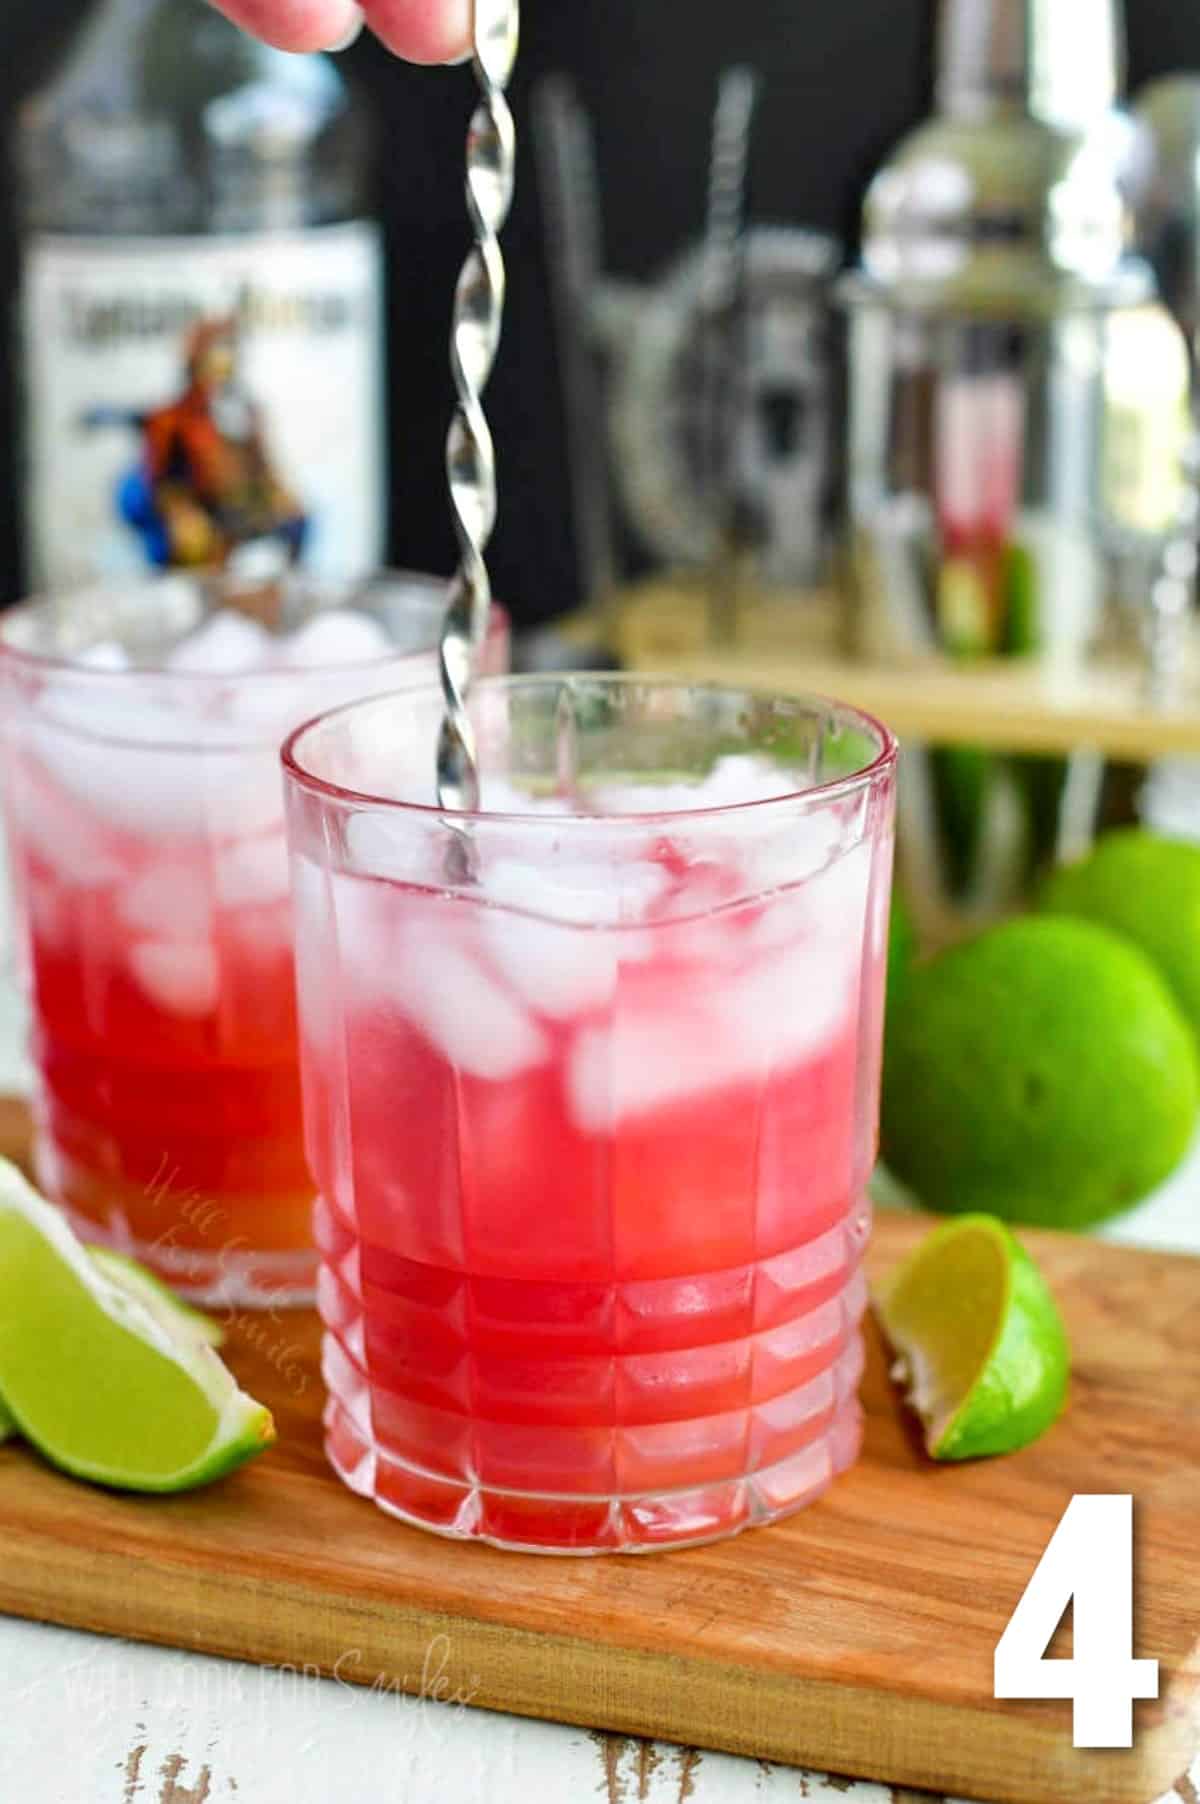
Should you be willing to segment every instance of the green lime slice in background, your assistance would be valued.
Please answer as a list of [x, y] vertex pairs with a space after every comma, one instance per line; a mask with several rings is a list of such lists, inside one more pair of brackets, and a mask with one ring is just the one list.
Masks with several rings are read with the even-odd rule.
[[936, 1461], [953, 1461], [1012, 1452], [1034, 1441], [1059, 1417], [1067, 1395], [1070, 1347], [1055, 1301], [1038, 1267], [1002, 1222], [987, 1215], [962, 1215], [933, 1229], [877, 1290], [876, 1310], [885, 1335], [897, 1356], [897, 1374], [907, 1386], [907, 1400], [923, 1423], [927, 1450]]
[[276, 1436], [270, 1412], [240, 1390], [194, 1317], [143, 1273], [131, 1284], [126, 1260], [119, 1279], [77, 1241], [59, 1213], [6, 1161], [0, 1161], [0, 1393], [19, 1432], [52, 1463], [78, 1477], [115, 1488], [151, 1492], [175, 1492], [197, 1487], [223, 1476], [270, 1445]]

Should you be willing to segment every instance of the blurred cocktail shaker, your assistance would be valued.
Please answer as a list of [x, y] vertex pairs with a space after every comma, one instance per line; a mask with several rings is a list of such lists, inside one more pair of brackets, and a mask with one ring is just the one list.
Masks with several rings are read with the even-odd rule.
[[1093, 0], [1083, 29], [1077, 0], [943, 0], [935, 115], [900, 144], [873, 180], [866, 199], [861, 267], [844, 283], [850, 321], [849, 557], [858, 643], [875, 656], [937, 647], [956, 657], [1037, 652], [1068, 663], [1079, 657], [1098, 630], [1114, 533], [1154, 531], [1169, 520], [1174, 499], [1172, 460], [1158, 460], [1167, 477], [1147, 486], [1140, 456], [1130, 457], [1122, 373], [1136, 357], [1141, 397], [1178, 409], [1182, 350], [1166, 315], [1153, 308], [1151, 272], [1129, 251], [1129, 220], [1121, 183], [1132, 127], [1116, 110], [1122, 42], [1119, 0]]

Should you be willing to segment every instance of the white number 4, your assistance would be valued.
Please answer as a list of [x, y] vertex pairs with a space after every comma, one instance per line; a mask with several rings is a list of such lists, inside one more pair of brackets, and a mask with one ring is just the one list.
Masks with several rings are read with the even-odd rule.
[[[1073, 1745], [1083, 1748], [1129, 1748], [1133, 1742], [1132, 1701], [1158, 1696], [1158, 1661], [1133, 1658], [1132, 1496], [1083, 1494], [1072, 1497], [998, 1644], [994, 1656], [994, 1694], [997, 1699], [1073, 1699]], [[1045, 1651], [1068, 1603], [1073, 1600], [1073, 1657], [1069, 1659], [1045, 1659]]]

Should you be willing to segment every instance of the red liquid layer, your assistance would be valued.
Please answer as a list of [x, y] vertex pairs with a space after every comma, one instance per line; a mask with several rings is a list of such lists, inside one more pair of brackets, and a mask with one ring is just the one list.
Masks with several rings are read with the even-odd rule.
[[[311, 1227], [312, 1183], [304, 1154], [292, 929], [279, 746], [290, 725], [350, 699], [436, 675], [433, 650], [338, 666], [293, 662], [296, 643], [284, 637], [271, 664], [233, 671], [66, 669], [55, 664], [6, 667], [5, 805], [39, 1072], [37, 1160], [43, 1182], [88, 1235], [137, 1253], [174, 1283], [213, 1300], [272, 1303], [312, 1297], [316, 1263]], [[404, 577], [384, 610], [402, 637], [435, 643], [442, 602], [407, 621]], [[509, 622], [502, 609], [494, 609], [482, 663], [490, 674], [508, 668]], [[158, 618], [147, 600], [146, 635]]]
[[[515, 968], [493, 958], [495, 927], [487, 909], [457, 906], [398, 887], [338, 877], [332, 887], [342, 963], [303, 982], [311, 1162], [324, 1198], [317, 1213], [330, 1457], [347, 1482], [398, 1515], [443, 1532], [565, 1552], [641, 1548], [712, 1538], [784, 1513], [815, 1496], [858, 1452], [866, 1180], [873, 1154], [879, 961], [861, 978], [867, 892], [865, 877], [848, 916], [816, 932], [821, 890], [731, 912], [702, 943], [694, 923], [651, 925], [636, 946], [614, 934], [613, 982], [585, 1008], [503, 1013], [488, 986]], [[446, 985], [472, 974], [460, 1000], [472, 1027], [496, 1036], [481, 1055], [450, 1056], [462, 1022], [440, 989], [424, 1004], [400, 941], [419, 940], [437, 910]], [[671, 1069], [644, 1067], [645, 1091], [633, 1082], [649, 1049], [666, 1058], [671, 1040], [679, 1056]], [[761, 981], [813, 969], [810, 995]], [[714, 1022], [734, 1023], [749, 1004], [736, 1046], [714, 1040]], [[579, 958], [597, 959], [598, 936], [580, 931]], [[808, 1005], [812, 1028], [780, 1015]], [[544, 970], [531, 978], [545, 1005]]]
[[[40, 1077], [36, 1108], [38, 1173], [49, 1192], [71, 1212], [81, 1233], [135, 1252], [165, 1277], [194, 1294], [246, 1301], [311, 1294], [315, 1273], [311, 1226], [312, 1185], [304, 1154], [291, 928], [282, 840], [262, 840], [253, 850], [262, 866], [277, 862], [276, 894], [235, 904], [219, 892], [221, 847], [186, 837], [144, 836], [102, 827], [80, 807], [77, 831], [102, 862], [65, 873], [45, 832], [29, 837], [14, 823], [13, 854], [25, 915], [23, 957], [34, 1017], [33, 1050]], [[55, 832], [67, 833], [76, 804], [54, 792]], [[26, 772], [37, 798], [50, 793], [38, 772]]]

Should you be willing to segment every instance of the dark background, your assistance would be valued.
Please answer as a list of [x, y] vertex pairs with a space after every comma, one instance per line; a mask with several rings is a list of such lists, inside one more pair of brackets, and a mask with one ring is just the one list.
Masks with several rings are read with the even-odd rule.
[[[751, 169], [754, 214], [834, 230], [851, 244], [863, 183], [890, 144], [929, 108], [933, 0], [525, 0], [522, 64], [514, 93], [519, 122], [530, 83], [549, 70], [569, 70], [595, 120], [603, 190], [607, 266], [616, 275], [643, 277], [657, 270], [701, 230], [710, 117], [716, 73], [725, 62], [747, 60], [767, 76]], [[444, 355], [450, 298], [465, 240], [461, 171], [464, 129], [473, 94], [470, 72], [410, 70], [365, 41], [343, 60], [374, 114], [379, 140], [379, 183], [391, 259], [392, 550], [396, 560], [422, 569], [449, 570], [455, 557], [443, 489], [442, 442], [451, 399]], [[526, 132], [509, 246], [510, 322], [489, 401], [502, 462], [502, 505], [493, 556], [496, 586], [526, 621], [560, 610], [576, 597], [559, 400], [536, 187]], [[10, 125], [15, 105], [44, 78], [85, 9], [80, 0], [4, 0], [6, 53], [0, 67], [0, 116]], [[1161, 72], [1200, 65], [1200, 9], [1190, 0], [1127, 0], [1130, 88]], [[13, 373], [6, 355], [0, 364], [0, 601], [20, 592], [15, 523]], [[11, 294], [17, 266], [10, 180], [0, 195], [0, 280]], [[1077, 0], [1082, 29], [1093, 0]]]

